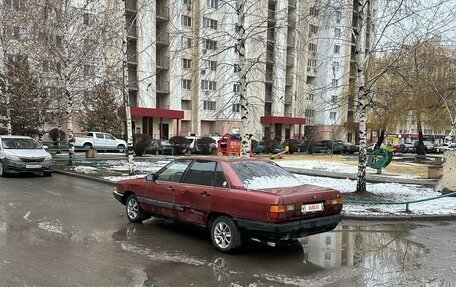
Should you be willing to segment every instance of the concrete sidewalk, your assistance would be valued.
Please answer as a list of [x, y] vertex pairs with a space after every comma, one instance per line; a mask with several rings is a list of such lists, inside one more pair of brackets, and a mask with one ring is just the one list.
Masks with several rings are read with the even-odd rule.
[[[367, 182], [376, 183], [391, 183], [408, 184], [421, 185], [431, 187], [433, 187], [437, 184], [438, 180], [420, 179], [414, 179], [400, 178], [392, 176], [372, 174], [366, 174]], [[357, 174], [349, 173], [345, 173], [330, 171], [319, 170], [298, 168], [290, 167], [283, 167], [290, 172], [303, 175], [326, 177], [340, 179], [347, 179], [357, 180]]]

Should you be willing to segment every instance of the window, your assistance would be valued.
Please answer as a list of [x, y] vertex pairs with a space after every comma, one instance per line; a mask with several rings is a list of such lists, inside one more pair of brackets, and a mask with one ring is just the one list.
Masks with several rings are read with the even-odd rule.
[[56, 45], [58, 48], [62, 48], [63, 46], [63, 41], [61, 36], [56, 36]]
[[308, 59], [307, 67], [310, 68], [316, 68], [317, 64], [317, 60], [315, 59]]
[[216, 102], [214, 101], [205, 101], [207, 100], [203, 101], [203, 110], [216, 110]]
[[105, 139], [111, 140], [115, 140], [115, 139], [112, 135], [108, 134], [105, 134]]
[[215, 91], [216, 89], [216, 83], [217, 82], [213, 81], [202, 80], [201, 83], [201, 90], [206, 91], [210, 91], [208, 90]]
[[334, 29], [335, 37], [341, 37], [341, 29], [340, 28], [336, 28]]
[[183, 79], [182, 82], [182, 89], [190, 90], [191, 88], [191, 83], [192, 81], [187, 79]]
[[339, 54], [340, 52], [340, 46], [338, 45], [334, 45], [334, 53]]
[[338, 62], [333, 62], [332, 67], [334, 71], [339, 71], [340, 67], [340, 63]]
[[309, 118], [314, 117], [315, 113], [315, 110], [310, 109], [306, 109], [305, 112], [305, 116]]
[[84, 72], [83, 72], [85, 76], [90, 76], [94, 75], [95, 71], [95, 67], [92, 65], [84, 65]]
[[331, 253], [330, 252], [326, 252], [325, 255], [325, 260], [331, 260]]
[[215, 182], [215, 174], [216, 162], [208, 161], [209, 162], [199, 161], [195, 161], [191, 166], [182, 182], [184, 183], [209, 186], [214, 186]]
[[332, 96], [331, 98], [331, 102], [332, 104], [336, 104], [337, 102], [337, 98], [339, 97], [335, 96]]
[[313, 34], [318, 34], [319, 27], [311, 24], [310, 26], [309, 24], [309, 32]]
[[319, 10], [314, 7], [311, 7], [310, 10], [310, 15], [313, 16], [317, 17], [319, 13]]
[[332, 240], [330, 239], [332, 239], [331, 236], [326, 236], [325, 239], [325, 243], [326, 245], [330, 245]]
[[46, 60], [43, 60], [43, 64], [42, 68], [43, 72], [49, 72], [50, 68], [50, 62]]
[[217, 30], [217, 26], [218, 22], [215, 20], [208, 18], [204, 17], [203, 20], [203, 27], [212, 29]]
[[314, 101], [315, 95], [313, 94], [308, 94], [307, 96], [307, 100], [312, 101]]
[[181, 25], [191, 27], [192, 25], [192, 18], [184, 15], [181, 15]]
[[332, 120], [336, 120], [336, 112], [330, 112], [330, 119]]
[[27, 28], [19, 28], [19, 40], [23, 41], [27, 41], [28, 37], [28, 33]]
[[104, 139], [104, 135], [101, 133], [96, 133], [95, 136], [96, 134], [96, 138], [100, 139]]
[[234, 73], [238, 73], [241, 72], [240, 66], [238, 64], [234, 64]]
[[182, 36], [181, 38], [181, 42], [182, 48], [191, 48], [192, 46], [192, 40], [191, 38]]
[[233, 92], [238, 93], [240, 92], [240, 85], [241, 84], [237, 83], [233, 85]]
[[207, 4], [207, 7], [211, 8], [218, 9], [218, 0], [206, 0]]
[[83, 43], [83, 47], [85, 52], [89, 52], [90, 51], [90, 47], [92, 42], [90, 39], [84, 39]]
[[191, 160], [179, 160], [181, 161], [177, 161], [173, 162], [166, 166], [161, 170], [159, 172], [156, 179], [158, 180], [174, 182], [180, 182], [181, 179], [184, 173], [188, 166], [191, 162]]
[[191, 59], [187, 59], [183, 58], [182, 61], [182, 68], [185, 69], [191, 69], [192, 67], [192, 61]]
[[339, 23], [341, 22], [342, 16], [342, 12], [340, 11], [336, 11], [336, 22]]
[[216, 178], [215, 187], [224, 187], [229, 188], [229, 186], [228, 184], [222, 168], [220, 164], [217, 163], [216, 172]]
[[25, 11], [26, 9], [26, 0], [5, 0], [4, 3], [4, 7], [6, 10], [19, 11]]
[[183, 0], [182, 3], [190, 6], [192, 4], [192, 0]]
[[212, 40], [206, 39], [204, 39], [203, 45], [203, 49], [217, 50], [215, 49], [217, 49], [217, 42]]
[[332, 86], [333, 88], [337, 88], [338, 86], [338, 79], [333, 79], [332, 82]]
[[235, 113], [239, 113], [240, 111], [240, 104], [233, 104], [232, 109], [233, 112]]
[[216, 71], [217, 66], [217, 62], [215, 61], [207, 60], [203, 59], [202, 64], [202, 69], [208, 69], [214, 71]]
[[316, 52], [317, 50], [317, 44], [313, 43], [309, 43], [308, 46], [308, 50], [312, 52]]
[[90, 13], [84, 13], [83, 18], [83, 22], [85, 25], [92, 26], [95, 24], [95, 15]]

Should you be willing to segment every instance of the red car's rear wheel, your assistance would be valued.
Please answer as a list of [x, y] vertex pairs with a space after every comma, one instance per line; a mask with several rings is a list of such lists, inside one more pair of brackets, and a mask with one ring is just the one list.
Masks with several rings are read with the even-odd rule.
[[214, 221], [211, 228], [211, 238], [214, 246], [219, 250], [223, 252], [230, 252], [240, 247], [242, 243], [241, 234], [238, 228], [234, 222], [229, 217], [225, 216], [218, 216]]

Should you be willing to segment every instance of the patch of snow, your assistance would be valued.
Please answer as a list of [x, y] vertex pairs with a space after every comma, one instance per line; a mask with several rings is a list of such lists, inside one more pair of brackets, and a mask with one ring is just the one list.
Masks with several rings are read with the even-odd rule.
[[287, 187], [298, 186], [302, 184], [300, 180], [294, 177], [290, 176], [263, 176], [259, 177], [255, 177], [251, 179], [244, 180], [244, 186], [249, 189], [262, 189], [282, 187]]
[[31, 212], [29, 211], [28, 211], [23, 218], [27, 221], [30, 222], [29, 217]]
[[98, 173], [98, 168], [89, 166], [85, 166], [79, 165], [74, 168], [74, 172], [75, 171], [79, 173], [90, 174]]
[[138, 268], [131, 268], [131, 271], [133, 274], [132, 282], [131, 282], [134, 287], [143, 287], [148, 279], [147, 273], [142, 269]]
[[13, 208], [17, 208], [16, 207], [15, 203], [10, 202], [8, 205]]
[[101, 177], [104, 179], [114, 182], [116, 182], [124, 180], [139, 178], [142, 178], [146, 176], [143, 174], [138, 174], [132, 175], [124, 174], [126, 175], [118, 176], [111, 176]]
[[[368, 183], [367, 190], [372, 193], [383, 196], [390, 201], [398, 202], [411, 201], [435, 197], [441, 194], [433, 191], [432, 187], [425, 187], [417, 185], [393, 183]], [[409, 208], [413, 213], [418, 215], [429, 214], [435, 215], [444, 214], [456, 214], [456, 198], [452, 197], [446, 197], [438, 199], [424, 202], [410, 204]], [[345, 214], [354, 215], [374, 215], [405, 214], [405, 204], [393, 205], [387, 205], [373, 204], [369, 205], [353, 204], [344, 203], [344, 210]], [[348, 179], [337, 179], [321, 177], [317, 177], [302, 175], [294, 175], [303, 182], [301, 183], [312, 184], [337, 189], [343, 193], [350, 193], [355, 191], [356, 187], [356, 181]]]
[[150, 259], [156, 261], [182, 263], [199, 266], [207, 265], [206, 261], [191, 257], [185, 255], [180, 252], [175, 252], [175, 254], [171, 254], [165, 251], [159, 252], [153, 251], [152, 249], [145, 247], [141, 247], [131, 244], [122, 241], [121, 246], [123, 250], [131, 252], [145, 256]]
[[54, 224], [48, 221], [41, 221], [43, 222], [39, 222], [38, 225], [39, 228], [47, 231], [50, 232], [62, 235], [63, 235], [67, 234], [63, 231], [63, 227], [62, 224], [58, 222]]
[[[171, 159], [162, 159], [164, 160], [152, 161], [136, 161], [135, 164], [135, 168], [137, 173], [146, 174], [152, 173], [157, 171], [167, 164], [171, 162]], [[128, 171], [128, 162], [127, 160], [124, 160], [120, 161], [106, 161], [106, 167], [105, 165], [106, 170], [115, 171], [121, 172]]]

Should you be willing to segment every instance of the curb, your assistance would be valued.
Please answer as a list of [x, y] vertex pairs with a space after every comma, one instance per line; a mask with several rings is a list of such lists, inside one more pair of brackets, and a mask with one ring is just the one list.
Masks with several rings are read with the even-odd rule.
[[[396, 178], [388, 176], [372, 176], [368, 174], [366, 177], [366, 181], [372, 183], [391, 183], [406, 184], [421, 185], [430, 187], [434, 187], [437, 183], [437, 180], [416, 179], [412, 179]], [[297, 174], [313, 176], [326, 177], [338, 179], [345, 179], [356, 180], [358, 175], [354, 174], [344, 173], [331, 172], [316, 170], [298, 168], [288, 167], [282, 167], [291, 173], [295, 173]]]
[[450, 220], [456, 220], [456, 214], [452, 215], [451, 214], [447, 215], [407, 215], [393, 216], [395, 215], [387, 216], [382, 215], [380, 216], [358, 215], [347, 215], [343, 214], [343, 219], [351, 220], [378, 221], [427, 221]]
[[105, 184], [113, 186], [116, 186], [116, 183], [111, 181], [100, 178], [98, 178], [90, 176], [84, 174], [80, 174], [66, 171], [58, 170], [54, 169], [54, 173], [60, 174], [68, 176], [72, 176], [74, 177], [83, 179], [96, 182]]
[[[383, 216], [353, 215], [342, 214], [343, 219], [347, 220], [372, 221], [423, 221], [452, 220], [456, 220], [456, 214], [452, 215], [417, 215]], [[111, 181], [82, 174], [79, 174], [66, 171], [58, 170], [54, 170], [55, 173], [64, 175], [71, 176], [82, 179], [96, 182], [112, 186], [116, 186], [116, 183]]]

